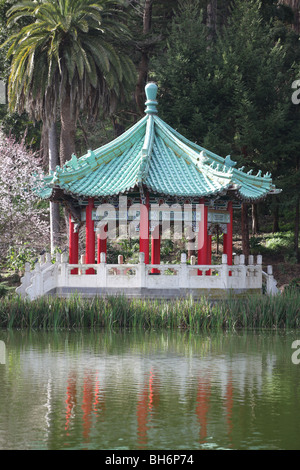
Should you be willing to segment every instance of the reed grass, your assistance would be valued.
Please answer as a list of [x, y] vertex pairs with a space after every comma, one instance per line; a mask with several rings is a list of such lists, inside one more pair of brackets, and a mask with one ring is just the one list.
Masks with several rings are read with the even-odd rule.
[[240, 299], [231, 298], [213, 303], [204, 297], [199, 300], [188, 298], [165, 301], [138, 299], [128, 299], [122, 296], [98, 297], [91, 299], [86, 299], [76, 296], [67, 299], [51, 297], [43, 297], [33, 301], [24, 300], [19, 297], [5, 297], [0, 300], [0, 328], [13, 329], [45, 329], [110, 328], [174, 329], [179, 328], [188, 329], [195, 332], [205, 330], [219, 329], [228, 330], [246, 328], [300, 328], [300, 289], [291, 289], [283, 294], [275, 296], [255, 295]]

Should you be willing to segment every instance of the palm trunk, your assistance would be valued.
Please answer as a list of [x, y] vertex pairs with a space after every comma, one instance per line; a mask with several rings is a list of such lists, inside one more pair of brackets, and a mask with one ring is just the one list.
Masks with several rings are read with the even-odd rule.
[[[50, 238], [51, 254], [55, 253], [55, 249], [59, 246], [60, 232], [60, 219], [59, 204], [54, 202], [50, 201]], [[57, 141], [57, 131], [56, 122], [52, 122], [48, 129], [48, 135], [49, 157], [49, 170], [55, 171], [57, 165], [59, 160], [58, 156]]]
[[70, 88], [71, 87], [67, 86], [66, 94], [61, 104], [61, 124], [60, 147], [60, 165], [63, 166], [71, 157], [74, 152], [75, 154], [75, 146], [76, 124], [76, 120], [74, 111], [72, 108], [70, 94]]

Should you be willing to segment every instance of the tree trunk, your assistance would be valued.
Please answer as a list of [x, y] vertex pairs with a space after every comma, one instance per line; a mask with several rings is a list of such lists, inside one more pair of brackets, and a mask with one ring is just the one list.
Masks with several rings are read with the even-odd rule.
[[49, 131], [48, 126], [44, 123], [43, 123], [41, 135], [40, 151], [40, 155], [42, 159], [43, 163], [43, 167], [45, 171], [49, 171]]
[[[142, 115], [144, 115], [145, 103], [145, 97], [144, 90], [146, 83], [148, 74], [149, 64], [149, 54], [147, 46], [142, 46], [141, 57], [140, 62], [138, 66], [138, 78], [136, 87], [135, 92], [135, 99], [137, 107], [138, 112]], [[143, 17], [143, 35], [146, 36], [150, 32], [151, 28], [152, 14], [152, 10], [153, 0], [145, 0], [145, 3]]]
[[249, 233], [248, 212], [248, 204], [244, 203], [242, 205], [241, 219], [242, 231], [242, 249], [243, 253], [245, 256], [246, 263], [247, 265], [249, 254], [250, 254]]
[[76, 124], [76, 120], [74, 111], [72, 108], [69, 90], [69, 86], [67, 86], [66, 95], [61, 105], [61, 113], [60, 111], [61, 119], [61, 124], [60, 147], [60, 165], [63, 166], [71, 157], [74, 152], [75, 154], [75, 146]]
[[[60, 219], [59, 204], [54, 202], [50, 201], [50, 238], [51, 254], [55, 253], [55, 248], [59, 247], [60, 233]], [[56, 167], [59, 162], [58, 150], [57, 145], [57, 131], [56, 122], [52, 122], [48, 129], [48, 137], [49, 159], [49, 170], [55, 171]]]
[[273, 233], [276, 233], [280, 231], [279, 224], [279, 204], [277, 198], [275, 198], [275, 202], [274, 200], [275, 205], [273, 213]]
[[280, 3], [288, 5], [293, 11], [294, 15], [293, 28], [296, 32], [298, 35], [300, 31], [300, 13], [299, 0], [280, 0], [279, 4]]
[[209, 39], [213, 39], [215, 37], [217, 30], [217, 14], [218, 0], [210, 0], [207, 5], [207, 26], [209, 29]]
[[300, 198], [298, 195], [296, 202], [295, 222], [295, 230], [294, 247], [297, 263], [300, 263], [299, 241], [299, 210], [300, 202]]
[[257, 234], [259, 231], [258, 214], [258, 208], [257, 204], [252, 204], [252, 234]]

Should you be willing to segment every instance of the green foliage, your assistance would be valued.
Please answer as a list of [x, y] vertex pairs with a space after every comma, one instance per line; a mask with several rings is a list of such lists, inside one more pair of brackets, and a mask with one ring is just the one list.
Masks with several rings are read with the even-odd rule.
[[91, 115], [97, 111], [100, 104], [107, 106], [108, 95], [113, 92], [115, 97], [121, 97], [122, 85], [132, 82], [133, 77], [131, 60], [117, 51], [121, 40], [129, 36], [124, 20], [124, 15], [118, 1], [102, 1], [95, 4], [93, 0], [78, 0], [57, 2], [50, 0], [41, 2], [27, 1], [13, 6], [8, 13], [8, 24], [11, 25], [23, 18], [28, 18], [30, 23], [11, 35], [6, 42], [10, 45], [7, 55], [12, 60], [8, 91], [10, 108], [21, 111], [25, 108], [38, 118], [43, 118], [44, 114], [49, 118], [51, 113], [55, 115], [57, 103], [70, 93], [75, 105], [74, 112], [78, 113], [79, 108], [89, 109]]
[[0, 283], [0, 298], [6, 296], [8, 291], [7, 287], [4, 283]]
[[300, 278], [294, 278], [289, 284], [289, 286], [290, 288], [294, 288], [300, 290]]
[[4, 262], [2, 267], [9, 271], [23, 271], [26, 263], [30, 263], [32, 269], [37, 259], [37, 253], [32, 250], [29, 244], [25, 243], [24, 245], [18, 248], [11, 246], [9, 247], [7, 256]]
[[297, 261], [294, 251], [294, 233], [291, 229], [290, 231], [281, 232], [263, 236], [259, 237], [251, 237], [250, 242], [251, 254], [265, 254], [274, 257], [274, 258], [279, 257], [288, 263], [294, 264], [298, 262]]
[[210, 76], [212, 71], [212, 63], [211, 50], [207, 48], [208, 40], [208, 31], [202, 20], [201, 4], [199, 0], [193, 2], [180, 2], [172, 21], [167, 41], [166, 50], [161, 50], [160, 54], [152, 60], [153, 77], [159, 82], [159, 115], [173, 127], [178, 129], [185, 136], [193, 140], [202, 140], [208, 131], [207, 111], [211, 106], [210, 101], [213, 97], [213, 93]]

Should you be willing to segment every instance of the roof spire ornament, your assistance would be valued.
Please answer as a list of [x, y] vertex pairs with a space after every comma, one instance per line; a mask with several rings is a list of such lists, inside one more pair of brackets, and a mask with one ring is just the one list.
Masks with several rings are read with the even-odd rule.
[[147, 100], [145, 104], [148, 107], [144, 110], [146, 114], [157, 114], [157, 104], [158, 104], [156, 100], [157, 92], [158, 87], [157, 87], [156, 83], [152, 82], [150, 82], [146, 85], [145, 90]]

